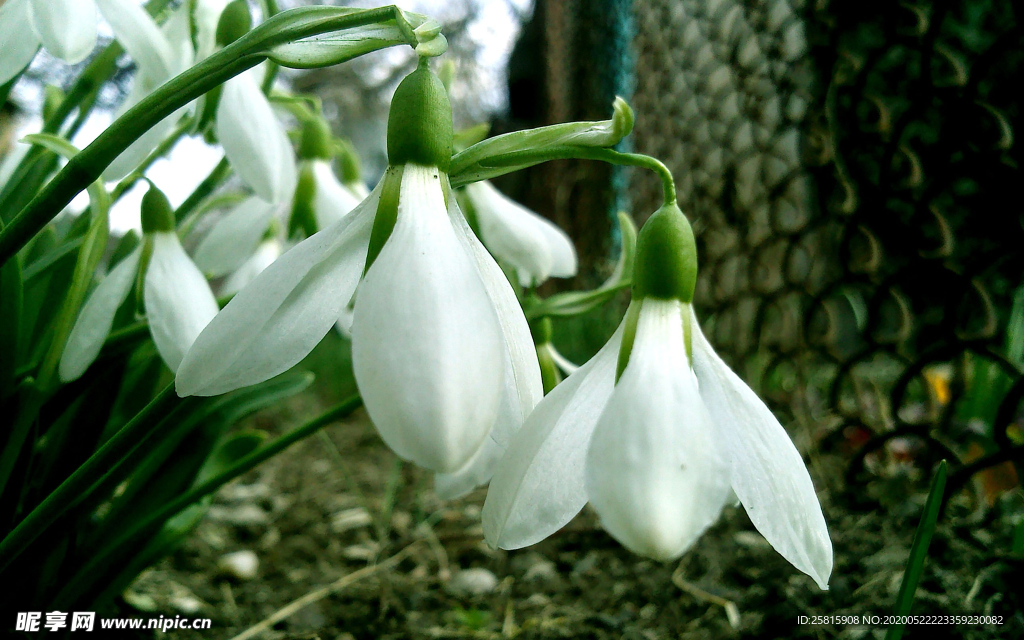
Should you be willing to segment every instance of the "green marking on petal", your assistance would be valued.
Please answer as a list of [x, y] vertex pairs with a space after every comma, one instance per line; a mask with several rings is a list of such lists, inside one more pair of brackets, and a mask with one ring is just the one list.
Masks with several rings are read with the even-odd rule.
[[397, 221], [398, 206], [404, 169], [404, 165], [389, 167], [383, 179], [384, 183], [373, 223], [363, 275], [368, 271], [384, 246], [391, 234]]

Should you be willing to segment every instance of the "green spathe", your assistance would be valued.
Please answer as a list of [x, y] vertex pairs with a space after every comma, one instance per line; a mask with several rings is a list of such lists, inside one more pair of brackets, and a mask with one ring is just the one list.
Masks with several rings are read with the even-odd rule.
[[227, 5], [222, 12], [217, 26], [216, 39], [218, 45], [224, 47], [239, 39], [251, 30], [252, 26], [251, 14], [247, 3], [243, 0], [235, 0]]
[[150, 188], [143, 196], [141, 204], [141, 223], [144, 234], [158, 232], [170, 232], [175, 230], [175, 219], [174, 212], [166, 196], [154, 185], [150, 182]]
[[398, 87], [393, 98], [389, 117], [387, 141], [389, 163], [393, 166], [411, 163], [427, 166], [435, 166], [444, 173], [448, 171], [452, 153], [453, 128], [451, 107], [447, 93], [441, 81], [427, 66], [426, 58], [421, 58], [418, 68], [404, 79]]
[[693, 298], [697, 272], [697, 253], [693, 232], [689, 222], [676, 203], [672, 202], [664, 205], [646, 221], [638, 236], [632, 293], [634, 301], [648, 296], [663, 299], [676, 299], [689, 304]]

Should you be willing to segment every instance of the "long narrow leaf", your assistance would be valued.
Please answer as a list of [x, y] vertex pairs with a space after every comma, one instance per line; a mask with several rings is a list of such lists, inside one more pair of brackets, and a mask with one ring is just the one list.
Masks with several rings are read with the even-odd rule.
[[[916, 532], [898, 595], [894, 615], [905, 616], [910, 613], [926, 559], [931, 539], [936, 529], [937, 520], [940, 512], [947, 476], [947, 463], [943, 459], [937, 467], [921, 519]], [[904, 624], [891, 624], [885, 636], [886, 640], [898, 640], [903, 636]]]

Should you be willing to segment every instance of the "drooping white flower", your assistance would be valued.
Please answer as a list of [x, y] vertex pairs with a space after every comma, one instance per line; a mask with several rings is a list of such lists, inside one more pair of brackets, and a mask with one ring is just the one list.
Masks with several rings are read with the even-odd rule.
[[[301, 361], [340, 318], [355, 294], [352, 329], [354, 372], [369, 415], [386, 442], [401, 456], [438, 472], [437, 487], [446, 496], [458, 495], [487, 480], [500, 449], [496, 443], [507, 441], [542, 395], [540, 376], [529, 328], [510, 283], [470, 229], [449, 190], [444, 170], [451, 155], [451, 111], [439, 80], [422, 66], [396, 92], [389, 132], [390, 168], [381, 183], [350, 213], [296, 245], [242, 289], [200, 335], [177, 372], [176, 387], [180, 395], [214, 395], [268, 379]], [[425, 114], [402, 113], [406, 106], [433, 102], [437, 108]], [[424, 92], [429, 100], [410, 100], [409, 92]], [[448, 140], [434, 140], [447, 126]]]
[[211, 278], [222, 277], [235, 271], [254, 255], [275, 219], [281, 213], [282, 205], [270, 204], [255, 195], [242, 201], [216, 222], [198, 245], [194, 253], [194, 261], [201, 271]]
[[473, 207], [483, 242], [496, 258], [515, 268], [521, 284], [526, 287], [538, 285], [550, 277], [571, 277], [575, 275], [578, 267], [575, 249], [569, 237], [553, 223], [502, 194], [488, 180], [466, 185], [465, 192]]
[[80, 312], [63, 351], [58, 371], [61, 381], [68, 382], [80, 377], [97, 357], [111, 329], [116, 311], [125, 302], [138, 278], [138, 270], [144, 267], [143, 296], [150, 332], [161, 358], [172, 371], [176, 370], [184, 354], [208, 322], [217, 314], [218, 305], [205, 278], [185, 252], [173, 228], [173, 215], [164, 195], [152, 187], [143, 198], [143, 243], [120, 261], [94, 289]]
[[313, 206], [318, 228], [323, 228], [335, 222], [355, 208], [361, 200], [347, 187], [340, 182], [331, 166], [330, 161], [325, 159], [313, 159], [308, 161], [315, 183], [315, 190]]
[[219, 291], [221, 295], [233, 295], [245, 287], [284, 253], [286, 246], [280, 239], [273, 237], [262, 242], [247, 260], [231, 273], [222, 284]]
[[29, 64], [41, 45], [52, 55], [71, 64], [79, 63], [87, 57], [96, 45], [98, 17], [95, 3], [91, 0], [8, 0], [0, 6], [0, 85], [6, 84]]
[[297, 180], [295, 153], [285, 131], [259, 86], [260, 70], [256, 68], [242, 73], [224, 83], [217, 110], [216, 133], [228, 159], [238, 176], [259, 196], [268, 203], [282, 202], [293, 194]]
[[293, 200], [291, 228], [303, 227], [310, 233], [328, 226], [348, 214], [366, 195], [358, 196], [339, 180], [332, 167], [335, 151], [331, 127], [322, 117], [314, 116], [303, 122], [301, 140], [298, 154], [300, 159], [298, 183]]
[[801, 458], [782, 426], [758, 397], [721, 361], [701, 332], [690, 303], [696, 270], [691, 231], [683, 242], [670, 239], [686, 220], [675, 206], [673, 212], [655, 214], [641, 233], [634, 284], [634, 300], [625, 320], [602, 350], [543, 399], [511, 442], [492, 479], [483, 511], [484, 534], [492, 546], [513, 549], [536, 543], [569, 522], [590, 501], [606, 530], [630, 550], [657, 559], [677, 558], [714, 522], [734, 491], [756, 527], [778, 552], [825, 590], [832, 567], [832, 550], [827, 528], [809, 476]]
[[219, 308], [207, 281], [183, 249], [175, 231], [156, 231], [151, 235], [152, 249], [144, 280], [144, 301], [151, 334], [159, 354], [170, 369], [176, 371], [183, 357], [203, 329], [217, 313]]

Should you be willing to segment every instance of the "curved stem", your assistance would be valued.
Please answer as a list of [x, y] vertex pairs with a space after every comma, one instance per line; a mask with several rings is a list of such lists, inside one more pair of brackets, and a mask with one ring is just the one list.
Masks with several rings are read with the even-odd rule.
[[[568, 145], [539, 150], [529, 150], [507, 153], [482, 160], [477, 163], [488, 168], [509, 167], [508, 172], [552, 160], [571, 159], [597, 160], [616, 165], [638, 167], [656, 172], [662, 183], [664, 203], [676, 202], [676, 189], [671, 171], [660, 161], [652, 157], [636, 153], [624, 153], [608, 148], [585, 147]], [[452, 176], [452, 187], [463, 186], [474, 180], [460, 180], [460, 176]]]

